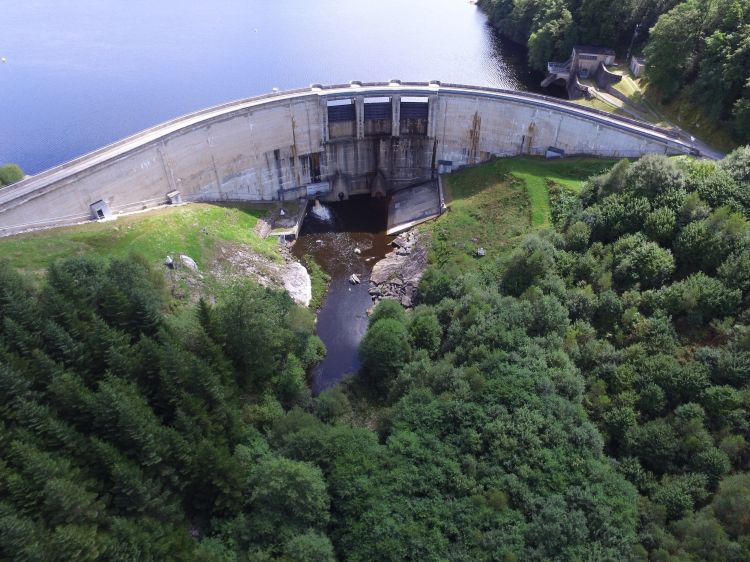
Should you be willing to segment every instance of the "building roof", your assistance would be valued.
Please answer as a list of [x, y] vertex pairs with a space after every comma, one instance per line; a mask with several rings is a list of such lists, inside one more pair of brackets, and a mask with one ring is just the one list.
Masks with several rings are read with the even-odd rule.
[[579, 54], [584, 53], [590, 54], [607, 55], [614, 55], [616, 54], [614, 50], [610, 48], [605, 47], [582, 45], [577, 45], [572, 48]]

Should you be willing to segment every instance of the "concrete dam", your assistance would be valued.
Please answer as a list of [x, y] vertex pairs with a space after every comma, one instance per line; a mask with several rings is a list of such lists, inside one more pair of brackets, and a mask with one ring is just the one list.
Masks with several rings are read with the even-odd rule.
[[411, 83], [397, 81], [323, 86], [274, 93], [220, 105], [169, 121], [26, 179], [0, 191], [0, 235], [81, 222], [180, 201], [223, 202], [263, 202], [315, 197], [325, 200], [340, 200], [359, 193], [381, 196], [434, 180], [438, 174], [498, 157], [545, 153], [550, 146], [569, 155], [594, 155], [606, 157], [637, 157], [647, 153], [680, 154], [695, 152], [691, 146], [667, 130], [553, 98], [527, 93], [444, 83]]

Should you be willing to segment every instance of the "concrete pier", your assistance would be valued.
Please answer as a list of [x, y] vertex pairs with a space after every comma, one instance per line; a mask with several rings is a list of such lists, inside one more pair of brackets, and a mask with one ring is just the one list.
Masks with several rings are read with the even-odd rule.
[[616, 157], [637, 157], [647, 153], [678, 154], [693, 152], [694, 146], [657, 127], [535, 94], [452, 84], [393, 82], [309, 87], [236, 101], [177, 118], [29, 178], [0, 191], [0, 236], [92, 219], [92, 205], [105, 203], [112, 215], [157, 206], [178, 195], [182, 201], [247, 202], [288, 200], [291, 194], [303, 198], [312, 184], [330, 186], [320, 199], [337, 200], [356, 194], [380, 195], [435, 179], [439, 165], [451, 169], [476, 164], [497, 156], [544, 153], [551, 145], [568, 153]]

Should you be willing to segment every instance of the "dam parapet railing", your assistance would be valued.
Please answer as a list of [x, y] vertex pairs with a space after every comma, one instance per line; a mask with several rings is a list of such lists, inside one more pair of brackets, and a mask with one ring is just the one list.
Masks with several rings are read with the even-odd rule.
[[[548, 96], [488, 87], [448, 83], [395, 81], [322, 85], [269, 93], [217, 105], [166, 121], [49, 169], [0, 190], [0, 235], [84, 220], [90, 215], [90, 204], [107, 200], [113, 213], [166, 203], [165, 194], [179, 190], [184, 201], [272, 201], [286, 190], [321, 181], [332, 181], [332, 197], [394, 189], [435, 178], [437, 160], [454, 162], [454, 168], [475, 164], [491, 157], [543, 153], [547, 145], [561, 146], [569, 154], [633, 157], [652, 152], [683, 154], [696, 152], [677, 132]], [[360, 105], [381, 96], [396, 101], [412, 97], [426, 100], [423, 123], [399, 129], [399, 122], [418, 114], [401, 114], [394, 101], [390, 126], [374, 135], [365, 127], [366, 111]], [[352, 101], [351, 135], [328, 118], [327, 105], [338, 100]]]

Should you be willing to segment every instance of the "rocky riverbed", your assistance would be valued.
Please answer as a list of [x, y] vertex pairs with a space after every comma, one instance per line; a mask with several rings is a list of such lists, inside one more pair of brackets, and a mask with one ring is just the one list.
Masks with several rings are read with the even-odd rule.
[[374, 265], [370, 278], [370, 285], [369, 292], [375, 302], [388, 298], [397, 300], [405, 307], [409, 308], [414, 305], [417, 286], [427, 266], [427, 260], [430, 238], [429, 234], [415, 230], [402, 233], [391, 242], [396, 249]]

